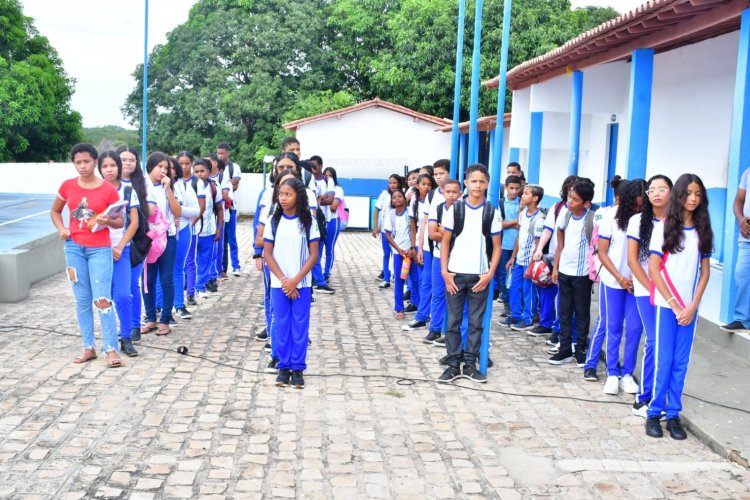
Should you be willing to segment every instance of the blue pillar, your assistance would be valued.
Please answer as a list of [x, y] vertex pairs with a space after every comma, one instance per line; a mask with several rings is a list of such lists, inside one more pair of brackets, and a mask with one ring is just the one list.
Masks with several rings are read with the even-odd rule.
[[727, 323], [734, 320], [733, 316], [736, 298], [736, 283], [734, 272], [737, 262], [738, 244], [737, 246], [738, 228], [732, 207], [742, 173], [750, 164], [750, 8], [742, 12], [732, 121], [730, 140], [726, 210], [724, 222], [724, 239], [722, 292], [720, 312], [720, 320]]
[[530, 118], [530, 131], [527, 173], [526, 177], [528, 182], [534, 184], [538, 184], [540, 176], [540, 165], [542, 145], [543, 112], [532, 112]]
[[[493, 129], [489, 131], [489, 155], [488, 159], [490, 175], [492, 180], [494, 175], [495, 153], [495, 136], [498, 129]], [[489, 189], [490, 189], [490, 200], [492, 200], [492, 181], [491, 180]]]
[[653, 75], [653, 63], [654, 53], [653, 49], [637, 49], [632, 54], [628, 121], [629, 119], [629, 136], [627, 149], [626, 179], [646, 178], [647, 159]]
[[455, 179], [458, 167], [459, 151], [459, 134], [460, 104], [462, 79], [463, 59], [465, 4], [465, 0], [459, 0], [459, 13], [457, 33], [456, 64], [454, 94], [453, 121], [451, 139], [451, 154], [450, 177]]
[[458, 172], [458, 179], [461, 184], [461, 189], [463, 189], [464, 174], [467, 166], [466, 163], [467, 134], [460, 134], [459, 143], [459, 149]]
[[480, 63], [482, 20], [483, 0], [476, 0], [475, 18], [474, 39], [472, 66], [470, 113], [469, 129], [468, 160], [469, 164], [477, 163], [478, 159], [479, 144], [477, 127], [479, 96], [480, 74]]
[[571, 117], [570, 127], [569, 160], [568, 175], [577, 175], [578, 171], [580, 144], [582, 109], [583, 75], [582, 71], [573, 71], [572, 76]]
[[520, 158], [520, 148], [509, 148], [509, 157], [508, 159], [509, 163], [512, 162], [519, 162]]
[[144, 54], [143, 73], [142, 106], [142, 142], [141, 163], [144, 175], [146, 171], [147, 139], [148, 119], [147, 115], [148, 93], [148, 21], [149, 7], [148, 0], [145, 0], [144, 36]]

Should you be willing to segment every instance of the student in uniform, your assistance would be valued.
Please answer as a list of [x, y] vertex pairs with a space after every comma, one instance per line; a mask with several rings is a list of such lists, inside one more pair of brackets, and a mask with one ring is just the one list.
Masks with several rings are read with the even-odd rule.
[[319, 236], [317, 225], [308, 205], [305, 185], [299, 179], [287, 179], [281, 183], [278, 195], [279, 210], [275, 211], [264, 234], [264, 257], [271, 272], [271, 289], [275, 330], [273, 336], [278, 355], [276, 386], [281, 387], [290, 385], [301, 390], [305, 386], [303, 372], [306, 368], [306, 355], [308, 346], [310, 313], [312, 293], [311, 271], [317, 259]]
[[[429, 302], [431, 294], [431, 278], [430, 273], [425, 273], [425, 258], [432, 264], [429, 256], [425, 257], [424, 247], [426, 239], [425, 235], [429, 201], [428, 194], [436, 188], [436, 184], [431, 174], [420, 174], [416, 186], [417, 192], [409, 206], [409, 215], [411, 227], [411, 241], [414, 254], [412, 265], [416, 266], [417, 276], [417, 283], [419, 287], [418, 295], [419, 299], [415, 299], [405, 311], [409, 312], [416, 311], [415, 319], [402, 328], [407, 331], [424, 328], [429, 320]], [[425, 298], [422, 293], [426, 294]]]
[[197, 196], [205, 199], [205, 209], [203, 213], [202, 220], [198, 222], [197, 265], [196, 291], [198, 296], [204, 298], [208, 297], [207, 291], [211, 273], [211, 269], [215, 267], [215, 246], [219, 240], [223, 224], [223, 199], [218, 188], [210, 179], [211, 163], [206, 159], [197, 159], [193, 165], [193, 172], [198, 178], [199, 191]]
[[[401, 275], [402, 267], [405, 259], [413, 260], [415, 253], [412, 248], [411, 239], [411, 225], [405, 195], [401, 190], [395, 190], [391, 196], [391, 210], [388, 216], [384, 221], [384, 230], [386, 239], [393, 250], [393, 266], [395, 275], [394, 296], [394, 307], [396, 319], [403, 320], [405, 315], [404, 298], [404, 281]], [[412, 282], [412, 286], [418, 297], [418, 276], [416, 265], [413, 261], [409, 268], [408, 280]]]
[[[506, 265], [508, 269], [512, 271], [510, 296], [511, 306], [511, 314], [505, 324], [515, 331], [527, 331], [533, 329], [533, 311], [537, 308], [538, 288], [530, 279], [529, 268], [535, 244], [539, 237], [543, 225], [543, 215], [537, 206], [544, 196], [544, 189], [537, 185], [525, 185], [523, 191], [523, 195], [520, 203], [523, 208], [518, 217], [519, 224], [518, 235], [515, 242], [513, 252]], [[538, 225], [540, 232], [536, 231]]]
[[649, 245], [655, 224], [665, 219], [672, 186], [672, 182], [667, 176], [655, 175], [647, 183], [642, 211], [632, 216], [628, 224], [627, 234], [628, 242], [628, 264], [633, 276], [634, 296], [645, 334], [638, 394], [636, 394], [632, 410], [633, 414], [645, 418], [648, 404], [652, 396], [654, 365], [654, 348], [656, 331], [655, 308], [650, 299], [650, 284], [648, 274]]
[[192, 187], [191, 182], [192, 174], [185, 180], [185, 174], [182, 169], [182, 164], [186, 163], [191, 170], [189, 161], [185, 163], [186, 158], [182, 155], [183, 163], [176, 158], [170, 158], [174, 175], [173, 182], [175, 195], [181, 206], [181, 216], [176, 222], [178, 232], [177, 237], [177, 246], [174, 270], [174, 313], [181, 319], [192, 319], [192, 313], [186, 308], [185, 297], [186, 271], [190, 257], [190, 249], [194, 224], [201, 215], [201, 208], [197, 193]]
[[232, 266], [232, 274], [238, 278], [241, 274], [241, 268], [239, 260], [239, 250], [236, 237], [237, 211], [235, 204], [235, 192], [238, 188], [241, 180], [241, 169], [240, 165], [230, 160], [230, 148], [229, 144], [225, 142], [221, 142], [217, 146], [216, 154], [218, 159], [223, 161], [226, 164], [225, 175], [229, 181], [231, 188], [228, 193], [230, 202], [229, 217], [225, 224], [224, 232], [225, 236], [225, 242], [223, 260], [223, 271], [226, 275], [230, 259]]
[[379, 196], [376, 202], [373, 217], [373, 230], [372, 235], [374, 239], [380, 237], [383, 251], [383, 260], [381, 273], [376, 278], [381, 281], [379, 288], [386, 288], [390, 287], [391, 274], [390, 269], [391, 248], [386, 238], [385, 233], [380, 231], [384, 226], [384, 221], [390, 217], [391, 203], [391, 197], [393, 192], [399, 190], [403, 193], [405, 187], [403, 178], [397, 174], [392, 174], [388, 180], [388, 189], [384, 190]]
[[214, 249], [214, 269], [211, 270], [210, 279], [213, 285], [209, 290], [213, 292], [218, 291], [218, 279], [227, 279], [227, 274], [223, 270], [224, 238], [224, 222], [228, 220], [230, 216], [230, 209], [231, 201], [229, 197], [232, 188], [230, 180], [224, 173], [226, 165], [223, 160], [216, 159], [214, 154], [210, 155], [212, 162], [212, 169], [210, 178], [216, 185], [224, 201], [221, 233], [218, 241]]
[[702, 180], [695, 174], [683, 174], [676, 180], [672, 192], [665, 221], [654, 227], [650, 244], [649, 277], [653, 283], [652, 300], [656, 307], [656, 333], [654, 382], [651, 400], [647, 411], [646, 434], [651, 437], [662, 437], [662, 429], [659, 421], [662, 413], [666, 413], [666, 427], [673, 439], [686, 439], [687, 435], [680, 422], [679, 414], [682, 409], [681, 400], [696, 329], [699, 305], [708, 283], [710, 272], [710, 257], [713, 250], [713, 235], [708, 208], [708, 197]]
[[112, 295], [120, 325], [120, 347], [122, 352], [128, 356], [133, 357], [138, 355], [137, 351], [132, 344], [131, 318], [132, 312], [130, 243], [137, 230], [139, 221], [138, 216], [139, 201], [137, 194], [133, 189], [120, 181], [122, 173], [122, 163], [119, 156], [115, 151], [107, 151], [98, 157], [97, 167], [103, 179], [114, 186], [121, 201], [127, 201], [125, 225], [121, 228], [110, 228], [113, 260], [112, 285]]
[[572, 330], [573, 314], [575, 314], [576, 328], [578, 339], [576, 344], [575, 359], [581, 366], [585, 363], [590, 321], [591, 282], [589, 278], [589, 264], [587, 256], [590, 237], [586, 229], [588, 225], [593, 226], [593, 214], [587, 206], [592, 201], [594, 194], [594, 183], [587, 179], [579, 178], [568, 194], [568, 215], [558, 222], [557, 246], [551, 280], [559, 286], [560, 304], [560, 345], [558, 351], [549, 358], [548, 363], [557, 365], [573, 361], [572, 338]]
[[[444, 232], [441, 244], [441, 270], [447, 293], [448, 323], [446, 329], [447, 367], [437, 381], [443, 383], [448, 383], [461, 377], [480, 383], [486, 382], [486, 377], [475, 368], [483, 330], [483, 319], [488, 299], [488, 286], [493, 278], [500, 259], [502, 222], [500, 214], [492, 205], [486, 202], [485, 195], [489, 182], [489, 172], [483, 164], [472, 164], [466, 171], [465, 185], [469, 193], [466, 199], [455, 203], [444, 213], [443, 224]], [[462, 354], [462, 339], [460, 327], [464, 312], [464, 308], [468, 303], [468, 334], [466, 349]], [[484, 217], [491, 217], [489, 234], [485, 234]], [[487, 237], [493, 242], [491, 255], [487, 255]], [[460, 203], [463, 214], [462, 220], [454, 216]], [[463, 371], [459, 368], [463, 359]]]
[[193, 175], [192, 166], [194, 160], [192, 154], [187, 151], [181, 151], [177, 156], [177, 160], [182, 169], [183, 175], [181, 181], [185, 190], [191, 190], [193, 193], [188, 193], [186, 199], [191, 200], [194, 198], [198, 205], [198, 215], [194, 217], [190, 226], [190, 242], [185, 261], [184, 271], [185, 289], [187, 297], [186, 300], [186, 305], [193, 306], [197, 305], [195, 298], [196, 265], [198, 233], [200, 230], [200, 225], [206, 206], [205, 193], [199, 189], [199, 179]]
[[503, 311], [500, 316], [507, 317], [511, 315], [509, 291], [506, 284], [508, 271], [506, 267], [513, 253], [514, 246], [519, 232], [519, 225], [518, 216], [520, 209], [521, 190], [522, 182], [519, 176], [511, 175], [507, 176], [504, 187], [504, 195], [499, 201], [501, 214], [503, 218], [502, 248], [501, 255], [495, 278], [495, 288], [498, 298], [503, 304]]
[[[322, 219], [325, 221], [324, 231], [327, 230], [327, 226], [331, 219], [331, 213], [330, 206], [334, 199], [335, 191], [335, 186], [323, 172], [323, 159], [319, 156], [315, 155], [311, 157], [309, 162], [312, 166], [312, 175], [314, 180], [317, 205], [319, 210], [323, 215]], [[313, 269], [313, 281], [315, 285], [315, 291], [327, 294], [332, 294], [336, 292], [328, 283], [322, 269], [324, 252], [328, 252], [327, 243], [327, 231], [326, 238], [321, 241], [318, 247], [319, 251], [318, 259]]]
[[324, 268], [324, 277], [327, 283], [330, 281], [331, 274], [335, 257], [335, 248], [341, 229], [341, 223], [339, 215], [339, 205], [345, 202], [344, 190], [338, 182], [336, 170], [330, 166], [324, 169], [324, 174], [334, 187], [334, 198], [330, 206], [330, 218], [326, 230], [326, 245], [325, 256], [326, 260]]
[[431, 322], [428, 334], [424, 337], [423, 342], [430, 344], [437, 344], [441, 338], [446, 307], [445, 284], [441, 271], [440, 246], [444, 233], [442, 222], [444, 213], [460, 198], [461, 184], [456, 179], [448, 179], [442, 186], [444, 202], [431, 204], [428, 216], [429, 236], [433, 243], [431, 271], [432, 275], [432, 293], [430, 309]]
[[[598, 230], [598, 254], [601, 264], [599, 272], [601, 283], [599, 300], [606, 305], [602, 310], [606, 327], [605, 342], [607, 377], [603, 390], [605, 394], [617, 395], [620, 389], [629, 394], [636, 394], [639, 388], [632, 376], [635, 369], [642, 328], [633, 291], [633, 277], [627, 262], [627, 225], [632, 216], [641, 210], [646, 182], [640, 178], [620, 184], [625, 187], [618, 190], [620, 194], [617, 208], [610, 210], [600, 224]], [[589, 349], [587, 363], [584, 367], [584, 378], [587, 374], [585, 370], [596, 370], [598, 354]], [[623, 319], [625, 323], [625, 335], [622, 361], [620, 359], [620, 348], [623, 332]]]
[[[114, 186], [94, 175], [98, 156], [97, 150], [90, 144], [75, 144], [71, 151], [70, 158], [78, 173], [78, 177], [64, 181], [59, 189], [51, 210], [51, 219], [59, 233], [60, 239], [65, 242], [66, 274], [71, 283], [76, 302], [76, 312], [83, 342], [83, 352], [73, 363], [81, 364], [96, 358], [94, 331], [93, 306], [97, 309], [102, 327], [103, 350], [107, 355], [109, 368], [122, 365], [118, 353], [117, 330], [115, 314], [111, 297], [113, 260], [109, 228], [122, 228], [124, 222], [123, 217], [109, 218], [103, 212], [111, 205], [121, 200]], [[69, 223], [66, 229], [61, 213], [67, 204], [69, 212]], [[91, 228], [96, 224], [104, 227], [100, 230], [92, 233]]]

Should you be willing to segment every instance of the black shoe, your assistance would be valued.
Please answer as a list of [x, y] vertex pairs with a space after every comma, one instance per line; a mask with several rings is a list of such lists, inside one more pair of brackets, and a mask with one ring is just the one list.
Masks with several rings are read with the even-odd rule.
[[423, 342], [427, 344], [434, 344], [437, 340], [441, 338], [441, 333], [439, 332], [435, 332], [431, 331], [423, 338]]
[[540, 325], [537, 325], [537, 326], [527, 332], [528, 335], [534, 337], [538, 337], [547, 335], [547, 336], [552, 333], [552, 329], [547, 327], [544, 327]]
[[672, 418], [667, 420], [666, 427], [669, 432], [671, 437], [676, 440], [684, 440], [687, 438], [687, 434], [680, 421], [679, 418]]
[[132, 343], [132, 339], [121, 339], [120, 343], [122, 352], [129, 357], [133, 357], [138, 356], [138, 352], [135, 349]]
[[382, 281], [378, 286], [378, 288], [383, 289], [388, 288], [390, 287], [390, 283], [386, 281]]
[[218, 287], [214, 283], [209, 281], [210, 282], [207, 282], [205, 286], [206, 290], [210, 292], [214, 292], [214, 293], [218, 291]]
[[331, 294], [335, 293], [335, 290], [331, 288], [327, 285], [319, 285], [315, 287], [316, 292], [318, 292], [326, 294]]
[[173, 316], [170, 316], [169, 323], [170, 328], [179, 326], [176, 320]]
[[280, 372], [277, 368], [278, 359], [274, 358], [272, 358], [270, 362], [267, 365], [264, 371], [267, 373], [271, 373], [272, 374]]
[[270, 339], [264, 346], [264, 350], [267, 352], [271, 352], [271, 346]]
[[413, 313], [417, 312], [418, 309], [416, 305], [412, 304], [410, 304], [404, 308], [404, 312], [407, 313]]
[[410, 300], [411, 296], [411, 292], [407, 290], [404, 294], [403, 296], [403, 300], [407, 301]]
[[648, 406], [650, 401], [644, 401], [640, 402], [636, 399], [632, 407], [632, 411], [633, 415], [642, 417], [643, 418], [648, 418], [647, 413]]
[[491, 358], [488, 357], [487, 367], [490, 368], [491, 368], [495, 365], [494, 364]]
[[508, 302], [504, 302], [503, 305], [503, 312], [501, 313], [501, 317], [509, 317], [511, 314], [511, 310], [510, 306]]
[[546, 345], [554, 346], [558, 344], [559, 342], [559, 334], [554, 332], [548, 337], [548, 338], [545, 342]]
[[139, 342], [141, 339], [141, 333], [139, 328], [132, 328], [131, 331], [131, 341], [134, 342]]
[[735, 321], [734, 322], [720, 326], [720, 330], [730, 333], [750, 332], [750, 329], [745, 328], [741, 321]]
[[188, 295], [186, 301], [187, 305], [194, 306], [198, 305], [197, 304], [197, 303], [194, 296], [192, 295]]
[[458, 367], [453, 366], [449, 366], [442, 374], [438, 379], [437, 382], [442, 383], [449, 383], [461, 377], [461, 372]]
[[289, 369], [280, 369], [278, 373], [275, 384], [278, 387], [285, 387], [289, 385], [291, 376], [291, 373]]
[[574, 359], [573, 353], [568, 349], [566, 350], [560, 350], [555, 354], [548, 359], [548, 363], [555, 365], [560, 365], [565, 363], [572, 362]]
[[583, 368], [585, 366], [587, 357], [585, 352], [579, 351], [577, 349], [574, 355], [577, 365], [579, 368]]
[[445, 337], [441, 336], [435, 340], [433, 344], [434, 346], [439, 347], [445, 347]]
[[470, 364], [464, 364], [462, 373], [463, 377], [477, 383], [486, 383], [487, 381], [486, 376], [483, 375], [476, 369], [474, 365]]
[[649, 417], [646, 421], [645, 427], [646, 429], [646, 435], [650, 437], [659, 438], [663, 437], [663, 432], [662, 428], [660, 424], [659, 418]]
[[596, 371], [596, 369], [585, 369], [584, 372], [584, 380], [589, 381], [598, 381], [598, 377]]
[[192, 314], [185, 307], [181, 307], [176, 310], [175, 313], [180, 319], [192, 319]]
[[409, 324], [402, 327], [403, 330], [408, 331], [420, 329], [426, 327], [426, 322], [422, 321], [414, 320], [409, 323]]
[[262, 331], [257, 334], [256, 333], [255, 340], [258, 341], [264, 341], [264, 342], [268, 340], [268, 335], [267, 330], [265, 327]]
[[519, 322], [520, 320], [519, 318], [511, 317], [513, 316], [508, 316], [505, 320], [499, 321], [498, 325], [503, 326], [510, 328], [513, 325]]
[[384, 278], [384, 273], [381, 271], [377, 277], [376, 280], [382, 281]]
[[298, 389], [303, 389], [305, 386], [305, 384], [303, 376], [303, 372], [300, 370], [295, 370], [291, 372], [291, 386]]

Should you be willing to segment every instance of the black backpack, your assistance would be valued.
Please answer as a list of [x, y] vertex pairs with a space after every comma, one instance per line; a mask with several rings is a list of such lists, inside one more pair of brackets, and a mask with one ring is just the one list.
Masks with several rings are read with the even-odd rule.
[[[137, 209], [138, 217], [138, 227], [130, 243], [130, 257], [131, 267], [135, 267], [144, 262], [152, 244], [152, 240], [147, 234], [149, 229], [148, 216], [144, 213], [140, 205]], [[132, 186], [127, 186], [124, 190], [124, 198], [129, 204], [132, 196]], [[130, 215], [130, 209], [127, 212], [128, 219]]]
[[[492, 222], [495, 215], [495, 208], [489, 201], [485, 201], [482, 211], [482, 233], [485, 238], [488, 261], [491, 261], [493, 250], [493, 245], [491, 231]], [[452, 252], [456, 237], [460, 235], [463, 229], [466, 209], [464, 200], [457, 200], [453, 206], [454, 225], [451, 237], [450, 248]]]
[[[271, 233], [273, 236], [275, 243], [277, 227], [277, 222], [274, 216], [276, 210], [280, 209], [279, 203], [275, 203], [269, 211], [269, 217], [271, 224]], [[306, 228], [306, 237], [309, 245], [310, 237], [310, 232], [311, 228]]]
[[[444, 202], [437, 206], [436, 210], [437, 214], [437, 220], [438, 224], [442, 224], [442, 218], [445, 206], [445, 202]], [[437, 242], [429, 238], [429, 233], [428, 238], [430, 253], [434, 252], [435, 245]], [[429, 227], [429, 221], [428, 224]]]

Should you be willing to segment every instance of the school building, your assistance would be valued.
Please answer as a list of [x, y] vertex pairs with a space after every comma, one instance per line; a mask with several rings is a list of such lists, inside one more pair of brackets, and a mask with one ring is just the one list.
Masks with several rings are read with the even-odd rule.
[[[595, 203], [610, 204], [614, 196], [607, 183], [616, 173], [627, 179], [646, 178], [661, 172], [674, 180], [686, 171], [700, 175], [706, 186], [715, 241], [710, 284], [702, 304], [701, 316], [716, 323], [729, 320], [734, 308], [734, 265], [737, 253], [737, 231], [732, 206], [740, 176], [750, 162], [750, 84], [748, 60], [750, 53], [750, 0], [651, 0], [638, 8], [582, 34], [558, 48], [509, 70], [506, 81], [512, 92], [512, 117], [508, 137], [509, 158], [521, 162], [529, 182], [541, 184], [545, 191], [544, 207], [558, 201], [561, 183], [569, 173], [591, 178], [596, 184]], [[488, 88], [498, 87], [498, 77], [483, 83]]]

